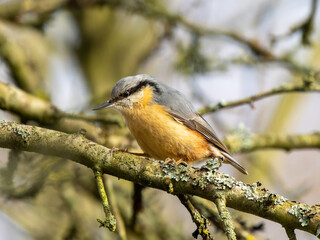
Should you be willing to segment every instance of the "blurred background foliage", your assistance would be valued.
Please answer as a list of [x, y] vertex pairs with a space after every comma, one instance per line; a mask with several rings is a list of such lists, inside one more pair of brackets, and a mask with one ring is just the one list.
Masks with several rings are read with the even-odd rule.
[[[33, 95], [49, 101], [65, 112], [92, 115], [91, 107], [108, 99], [113, 86], [120, 78], [140, 73], [148, 73], [185, 93], [199, 109], [203, 106], [243, 98], [288, 83], [298, 82], [319, 68], [320, 22], [316, 1], [295, 0], [189, 1], [132, 0], [128, 1], [98, 0], [0, 0], [0, 81], [12, 84]], [[117, 208], [126, 228], [120, 235], [99, 227], [96, 218], [103, 218], [103, 212], [91, 171], [79, 165], [61, 159], [29, 153], [0, 149], [0, 230], [2, 239], [125, 239], [125, 231], [128, 239], [193, 239], [191, 235], [195, 228], [187, 212], [174, 196], [152, 189], [143, 189], [143, 210], [137, 217], [136, 225], [132, 227], [133, 183], [107, 176], [106, 180], [114, 198], [113, 206]], [[316, 92], [275, 96], [255, 103], [255, 110], [246, 105], [205, 115], [206, 119], [215, 126], [219, 136], [230, 135], [239, 132], [295, 134], [319, 131], [320, 124], [319, 97]], [[271, 150], [262, 150], [252, 153], [235, 156], [250, 171], [248, 176], [241, 176], [227, 165], [220, 169], [248, 183], [259, 181], [272, 191], [293, 199], [315, 205], [319, 199], [319, 150], [292, 151], [288, 153]], [[120, 125], [61, 119], [49, 124], [35, 121], [0, 110], [0, 119], [13, 120], [74, 133], [84, 128], [100, 143], [110, 147], [117, 146], [139, 151], [138, 147], [116, 112], [106, 110], [98, 113], [103, 117], [116, 118]], [[245, 226], [262, 226], [255, 233], [257, 238], [284, 239], [286, 235], [279, 225], [256, 217], [234, 212], [235, 217]], [[298, 231], [298, 239], [316, 239], [306, 233]], [[224, 234], [212, 227], [216, 239], [225, 239]]]

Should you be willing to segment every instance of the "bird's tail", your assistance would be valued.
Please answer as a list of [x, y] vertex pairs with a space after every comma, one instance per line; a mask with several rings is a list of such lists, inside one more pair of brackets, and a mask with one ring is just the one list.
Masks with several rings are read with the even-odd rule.
[[225, 162], [229, 163], [238, 170], [244, 174], [246, 174], [247, 176], [248, 173], [245, 168], [240, 165], [236, 160], [227, 153], [222, 151], [221, 150], [221, 154], [225, 157], [227, 161]]

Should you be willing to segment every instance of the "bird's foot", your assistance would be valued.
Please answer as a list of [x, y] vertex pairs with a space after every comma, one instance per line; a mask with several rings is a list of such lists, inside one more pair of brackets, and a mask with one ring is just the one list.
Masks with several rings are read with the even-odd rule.
[[166, 158], [163, 164], [164, 165], [172, 164], [176, 165], [176, 161], [172, 158], [168, 158], [170, 157]]
[[183, 160], [183, 159], [176, 160], [172, 158], [166, 158], [163, 164], [164, 165], [169, 165], [167, 164], [176, 165], [188, 166], [188, 164], [184, 161]]
[[183, 161], [183, 159], [181, 159], [177, 161], [176, 162], [177, 165], [181, 165], [187, 167], [188, 166], [187, 162]]

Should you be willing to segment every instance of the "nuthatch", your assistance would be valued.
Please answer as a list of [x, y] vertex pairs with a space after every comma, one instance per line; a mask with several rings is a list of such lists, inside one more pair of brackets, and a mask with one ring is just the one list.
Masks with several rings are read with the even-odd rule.
[[247, 172], [231, 155], [227, 148], [216, 135], [214, 131], [202, 116], [197, 113], [190, 102], [178, 91], [160, 82], [151, 76], [144, 74], [124, 78], [118, 81], [112, 90], [110, 99], [93, 110], [97, 110], [109, 107], [118, 110], [123, 115], [130, 130], [136, 139], [139, 145], [146, 155], [159, 160], [174, 159], [177, 161], [184, 161], [188, 163], [192, 163], [204, 159], [217, 157], [222, 158], [224, 162], [229, 163], [241, 172], [247, 175]]

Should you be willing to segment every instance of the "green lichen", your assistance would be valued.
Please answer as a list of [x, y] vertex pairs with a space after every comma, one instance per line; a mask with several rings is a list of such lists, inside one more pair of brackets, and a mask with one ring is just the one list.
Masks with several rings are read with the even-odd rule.
[[320, 226], [317, 230], [316, 234], [316, 238], [317, 236], [319, 239], [320, 235]]
[[116, 229], [116, 220], [114, 216], [112, 215], [111, 215], [107, 218], [106, 216], [105, 220], [98, 219], [96, 220], [100, 223], [99, 227], [103, 227], [107, 228], [111, 231], [114, 232]]
[[310, 221], [310, 218], [308, 214], [311, 210], [310, 206], [309, 206], [305, 204], [299, 204], [291, 207], [288, 212], [292, 215], [293, 215], [298, 218], [299, 221], [303, 227], [308, 225]]
[[213, 158], [208, 159], [205, 166], [203, 167], [214, 172], [218, 170], [220, 168], [221, 164], [221, 162], [219, 158]]
[[288, 201], [288, 199], [282, 196], [277, 195], [277, 197], [274, 202], [275, 205], [283, 205], [284, 202]]
[[7, 126], [8, 124], [8, 122], [4, 120], [2, 120], [1, 119], [0, 124], [2, 128]]
[[176, 165], [175, 163], [171, 162], [168, 163], [164, 165], [162, 170], [165, 174], [164, 178], [168, 178], [174, 180], [178, 182], [179, 181], [186, 182], [190, 179], [190, 175], [192, 171], [192, 169], [187, 166], [180, 164]]
[[264, 194], [261, 194], [261, 192], [257, 190], [260, 185], [260, 183], [254, 183], [251, 185], [243, 184], [241, 187], [241, 189], [245, 191], [245, 195], [248, 200], [251, 200], [259, 203], [263, 203], [270, 202], [270, 204], [273, 204], [274, 196], [272, 196], [266, 189]]
[[26, 143], [28, 139], [31, 134], [29, 130], [24, 129], [19, 126], [19, 124], [17, 124], [14, 122], [7, 123], [9, 122], [3, 123], [2, 121], [1, 125], [3, 126], [7, 126], [7, 130], [12, 132], [16, 134], [21, 137], [24, 143]]
[[223, 190], [227, 189], [231, 189], [236, 181], [235, 180], [235, 179], [227, 174], [216, 174], [216, 175], [213, 180], [214, 185], [218, 188], [217, 189]]
[[229, 175], [216, 172], [220, 165], [220, 160], [217, 158], [213, 159], [209, 159], [206, 165], [199, 169], [191, 168], [183, 164], [177, 164], [170, 162], [164, 165], [162, 170], [165, 174], [164, 179], [168, 178], [172, 180], [186, 182], [191, 180], [194, 187], [198, 187], [202, 189], [206, 189], [209, 184], [213, 184], [220, 190], [231, 189], [236, 182], [234, 178], [229, 176]]

